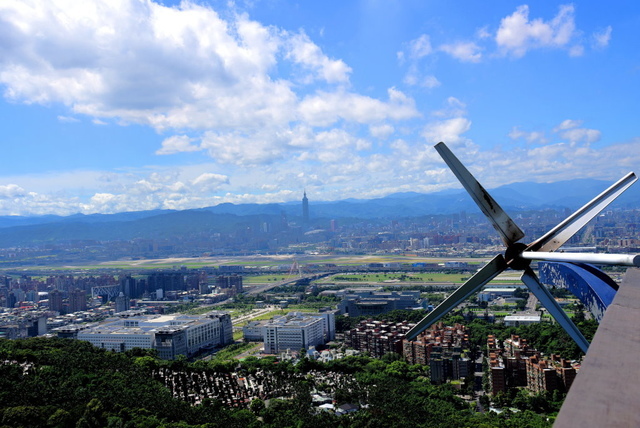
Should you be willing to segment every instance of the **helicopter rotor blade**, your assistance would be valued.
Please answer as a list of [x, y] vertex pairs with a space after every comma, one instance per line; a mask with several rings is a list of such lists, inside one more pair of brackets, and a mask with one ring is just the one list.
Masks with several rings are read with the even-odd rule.
[[424, 318], [408, 331], [405, 337], [408, 340], [412, 340], [447, 313], [502, 272], [508, 268], [503, 255], [499, 254], [486, 265], [477, 272]]
[[544, 235], [529, 245], [526, 250], [531, 251], [553, 252], [559, 248], [584, 226], [598, 214], [637, 180], [636, 176], [632, 171], [626, 175], [559, 224]]
[[509, 246], [524, 237], [524, 233], [467, 169], [457, 158], [443, 142], [435, 144], [435, 148], [483, 213], [491, 222], [500, 235], [505, 246]]
[[542, 285], [533, 271], [528, 266], [523, 273], [521, 279], [533, 293], [550, 314], [562, 327], [578, 345], [585, 354], [588, 351], [589, 343], [576, 326], [562, 309], [546, 287]]

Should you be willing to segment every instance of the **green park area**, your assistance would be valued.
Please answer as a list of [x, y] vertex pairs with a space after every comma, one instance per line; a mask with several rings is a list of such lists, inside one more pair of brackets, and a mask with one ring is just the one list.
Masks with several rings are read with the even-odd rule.
[[275, 275], [247, 275], [243, 276], [243, 284], [263, 284], [276, 283], [281, 281], [285, 281], [296, 278], [298, 275], [280, 274]]
[[[316, 281], [317, 284], [344, 283], [363, 283], [361, 284], [374, 283], [391, 284], [398, 283], [409, 284], [413, 283], [420, 284], [461, 284], [470, 278], [471, 274], [449, 273], [411, 273], [393, 272], [391, 273], [343, 273], [329, 276]], [[491, 283], [504, 284], [514, 283], [512, 279], [494, 279]]]

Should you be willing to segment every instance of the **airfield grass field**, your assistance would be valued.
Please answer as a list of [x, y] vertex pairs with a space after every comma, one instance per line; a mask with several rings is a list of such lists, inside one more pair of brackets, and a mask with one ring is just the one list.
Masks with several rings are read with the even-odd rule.
[[[69, 264], [58, 266], [50, 264], [36, 265], [30, 263], [24, 266], [25, 269], [34, 270], [40, 269], [53, 270], [133, 270], [175, 269], [183, 267], [190, 269], [225, 266], [243, 266], [269, 269], [268, 268], [274, 266], [291, 265], [296, 262], [302, 266], [311, 264], [316, 265], [330, 264], [340, 266], [352, 266], [367, 265], [373, 263], [407, 264], [420, 263], [434, 264], [453, 260], [466, 262], [470, 265], [482, 265], [489, 258], [468, 258], [450, 257], [442, 258], [424, 257], [413, 254], [404, 254], [400, 255], [307, 255], [259, 255], [237, 256], [181, 257], [153, 259], [124, 259], [100, 262]], [[9, 269], [14, 270], [21, 267], [13, 266]]]
[[[388, 286], [399, 285], [458, 285], [466, 281], [472, 273], [403, 272], [404, 267], [415, 263], [440, 264], [453, 260], [467, 263], [471, 266], [482, 266], [489, 258], [471, 258], [449, 257], [444, 258], [423, 257], [408, 253], [399, 255], [266, 255], [226, 256], [123, 260], [108, 261], [97, 263], [78, 264], [58, 266], [51, 265], [43, 266], [24, 265], [23, 269], [36, 274], [40, 269], [45, 276], [53, 272], [81, 274], [81, 272], [98, 271], [136, 271], [141, 274], [145, 271], [165, 269], [198, 269], [207, 267], [216, 268], [222, 266], [241, 266], [249, 268], [263, 268], [266, 273], [257, 275], [244, 275], [243, 282], [247, 286], [271, 284], [296, 278], [299, 274], [272, 273], [268, 272], [271, 268], [287, 267], [296, 263], [301, 267], [303, 274], [305, 265], [334, 265], [340, 267], [368, 266], [373, 263], [392, 264], [397, 271], [386, 273], [340, 273], [320, 279], [317, 284], [364, 285]], [[491, 282], [496, 285], [505, 284], [514, 284], [519, 282], [517, 277], [504, 273]], [[22, 268], [16, 267], [1, 270], [10, 270], [14, 272]]]

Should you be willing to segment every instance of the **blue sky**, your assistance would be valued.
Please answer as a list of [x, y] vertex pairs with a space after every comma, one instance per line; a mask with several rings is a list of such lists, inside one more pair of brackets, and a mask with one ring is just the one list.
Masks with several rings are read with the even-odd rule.
[[550, 182], [578, 178], [594, 178], [614, 181], [640, 165], [640, 57], [637, 44], [640, 39], [640, 4], [634, 1], [554, 3], [451, 1], [351, 1], [297, 2], [276, 0], [183, 2], [136, 0], [5, 0], [0, 3], [0, 146], [4, 153], [0, 176], [0, 215], [107, 213], [153, 209], [187, 209], [223, 203], [276, 202], [299, 200], [305, 188], [311, 201], [378, 197], [401, 191], [431, 192], [460, 186], [432, 147], [439, 141], [446, 142], [487, 188], [520, 181]]

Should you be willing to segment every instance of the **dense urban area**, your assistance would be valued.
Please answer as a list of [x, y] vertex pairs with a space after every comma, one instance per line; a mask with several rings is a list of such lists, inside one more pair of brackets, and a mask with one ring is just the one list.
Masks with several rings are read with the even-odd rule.
[[[401, 254], [407, 252], [426, 257], [482, 257], [496, 254], [494, 246], [502, 248], [500, 239], [482, 214], [475, 211], [471, 213], [432, 215], [394, 219], [345, 217], [341, 218], [312, 218], [302, 216], [272, 215], [217, 216], [203, 211], [189, 211], [158, 215], [136, 221], [120, 222], [102, 220], [91, 223], [88, 219], [48, 224], [5, 228], [0, 236], [0, 267], [16, 267], [97, 263], [116, 260], [142, 260], [150, 258], [187, 257], [195, 259], [208, 257], [265, 254], [348, 254]], [[618, 209], [605, 211], [569, 241], [568, 245], [595, 247], [600, 251], [633, 251], [639, 248], [640, 209], [624, 210]], [[528, 237], [539, 237], [568, 216], [572, 211], [568, 209], [547, 209], [516, 212], [512, 215]], [[95, 234], [84, 233], [88, 230], [99, 230]], [[104, 239], [87, 239], [97, 235]]]
[[[583, 353], [520, 282], [518, 274], [508, 270], [413, 340], [406, 339], [406, 332], [501, 249], [483, 217], [462, 214], [392, 221], [331, 221], [322, 229], [304, 216], [296, 223], [262, 223], [226, 233], [213, 233], [172, 240], [93, 242], [70, 241], [1, 250], [0, 297], [0, 369], [1, 423], [7, 426], [320, 426], [550, 426], [580, 366]], [[638, 252], [640, 211], [607, 211], [572, 240], [569, 246], [604, 251]], [[594, 335], [598, 319], [548, 274], [541, 262], [538, 271], [543, 281], [588, 340]], [[565, 213], [551, 210], [519, 214], [518, 221], [530, 236], [538, 236], [562, 219]], [[623, 271], [607, 271], [616, 280]]]

